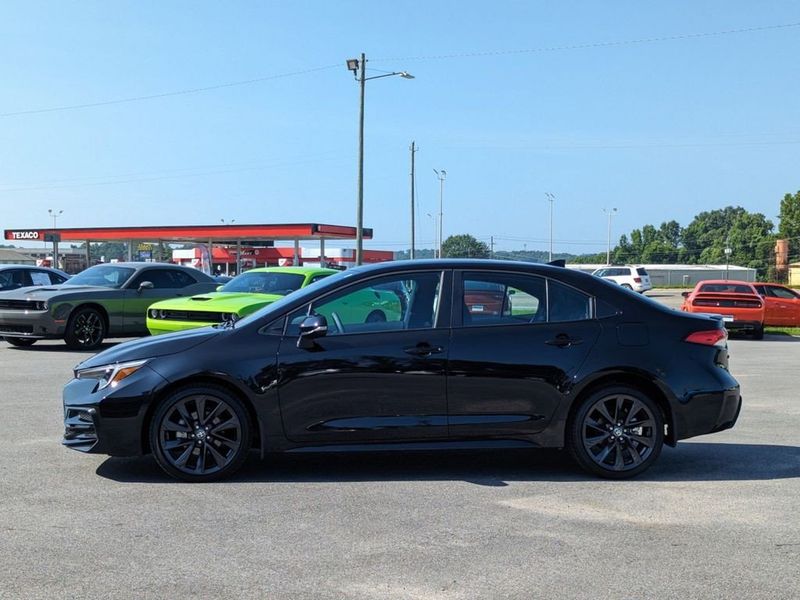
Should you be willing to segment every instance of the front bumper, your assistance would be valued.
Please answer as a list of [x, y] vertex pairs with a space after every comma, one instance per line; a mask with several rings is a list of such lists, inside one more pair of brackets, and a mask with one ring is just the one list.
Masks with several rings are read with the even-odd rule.
[[130, 456], [141, 455], [145, 446], [144, 418], [155, 394], [167, 383], [165, 379], [146, 365], [137, 372], [121, 381], [119, 387], [97, 390], [98, 381], [90, 379], [73, 379], [63, 389], [64, 428], [63, 445], [82, 452], [107, 454], [114, 456]]
[[674, 416], [676, 440], [685, 439], [701, 435], [713, 433], [734, 427], [738, 418], [742, 404], [742, 399], [738, 385], [722, 391], [696, 393], [676, 408]]
[[183, 321], [178, 321], [163, 319], [153, 319], [148, 316], [146, 322], [149, 332], [153, 335], [157, 335], [166, 333], [170, 333], [211, 326], [220, 324], [217, 322]]
[[13, 310], [0, 310], [0, 336], [18, 337], [36, 339], [56, 338], [63, 337], [66, 326], [66, 320], [57, 320], [47, 311]]

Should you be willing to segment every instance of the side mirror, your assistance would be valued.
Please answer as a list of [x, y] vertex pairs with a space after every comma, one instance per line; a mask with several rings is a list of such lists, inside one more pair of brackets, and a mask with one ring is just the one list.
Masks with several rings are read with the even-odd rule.
[[305, 318], [300, 325], [300, 335], [297, 343], [297, 347], [303, 349], [309, 349], [313, 347], [315, 339], [326, 336], [328, 328], [326, 317], [319, 315], [313, 315]]
[[687, 298], [690, 294], [690, 292], [686, 291], [685, 291], [681, 293], [681, 295], [683, 298]]
[[137, 290], [138, 293], [140, 293], [144, 290], [149, 290], [154, 288], [154, 284], [152, 282], [148, 281], [144, 281], [142, 282], [141, 282]]

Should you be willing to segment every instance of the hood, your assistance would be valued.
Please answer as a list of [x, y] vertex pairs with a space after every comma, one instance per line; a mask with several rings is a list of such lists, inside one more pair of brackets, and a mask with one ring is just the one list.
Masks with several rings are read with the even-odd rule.
[[285, 297], [281, 295], [271, 294], [240, 293], [212, 292], [212, 293], [198, 295], [187, 298], [176, 298], [163, 301], [153, 304], [150, 308], [169, 310], [184, 310], [218, 312], [230, 312], [240, 314], [247, 313]]
[[76, 368], [84, 368], [169, 355], [190, 349], [222, 334], [222, 330], [209, 327], [194, 329], [150, 337], [146, 337], [122, 343], [101, 352], [80, 363]]
[[83, 293], [91, 291], [98, 291], [105, 292], [118, 289], [99, 286], [85, 286], [67, 285], [59, 284], [61, 285], [39, 286], [31, 286], [3, 292], [3, 298], [10, 299], [35, 300], [43, 301], [64, 294], [76, 292]]

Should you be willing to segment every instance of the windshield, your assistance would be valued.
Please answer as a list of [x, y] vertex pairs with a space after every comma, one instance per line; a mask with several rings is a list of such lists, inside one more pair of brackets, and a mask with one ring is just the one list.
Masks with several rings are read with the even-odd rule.
[[98, 286], [110, 288], [120, 288], [135, 272], [134, 268], [109, 265], [98, 265], [85, 270], [65, 282], [64, 285], [87, 286]]
[[342, 284], [342, 280], [352, 277], [360, 272], [360, 268], [352, 268], [347, 270], [321, 279], [313, 283], [290, 295], [280, 299], [249, 315], [235, 322], [236, 327], [260, 320], [271, 313], [278, 315], [283, 311], [288, 304], [298, 301], [306, 301], [314, 297], [320, 289], [330, 287], [335, 287]]
[[301, 288], [306, 275], [290, 273], [264, 272], [247, 272], [238, 276], [223, 286], [221, 292], [257, 293], [266, 294], [286, 295]]

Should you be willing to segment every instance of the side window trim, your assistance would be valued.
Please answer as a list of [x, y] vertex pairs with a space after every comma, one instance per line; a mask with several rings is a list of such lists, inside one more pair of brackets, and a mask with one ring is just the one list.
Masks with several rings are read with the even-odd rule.
[[[405, 332], [444, 329], [449, 328], [450, 316], [446, 313], [452, 296], [448, 290], [448, 278], [453, 277], [449, 269], [433, 268], [427, 269], [411, 270], [387, 274], [380, 274], [353, 282], [344, 287], [330, 290], [323, 294], [284, 314], [282, 318], [285, 320], [282, 337], [295, 337], [289, 335], [288, 329], [290, 325], [290, 316], [304, 309], [307, 316], [312, 313], [313, 307], [333, 295], [355, 287], [364, 285], [373, 280], [385, 278], [389, 276], [399, 276], [406, 275], [411, 276], [429, 273], [439, 273], [439, 291], [435, 311], [435, 321], [431, 327], [419, 327], [396, 330]], [[358, 331], [336, 334], [336, 337], [344, 337], [354, 335], [387, 334], [393, 331], [388, 329], [379, 331]], [[268, 324], [258, 330], [262, 335]], [[270, 323], [274, 323], [276, 319]]]
[[[557, 283], [586, 297], [589, 312], [589, 316], [585, 319], [579, 319], [575, 321], [551, 321], [550, 308], [551, 291], [550, 290], [552, 278], [542, 275], [513, 271], [482, 271], [478, 269], [456, 270], [453, 282], [452, 304], [452, 327], [464, 328], [522, 326], [533, 326], [563, 322], [591, 321], [597, 320], [596, 297], [565, 282], [559, 281]], [[466, 273], [475, 274], [485, 273], [518, 275], [543, 279], [545, 283], [545, 321], [527, 323], [521, 322], [495, 323], [472, 325], [465, 325], [460, 305], [464, 297], [464, 283]]]

